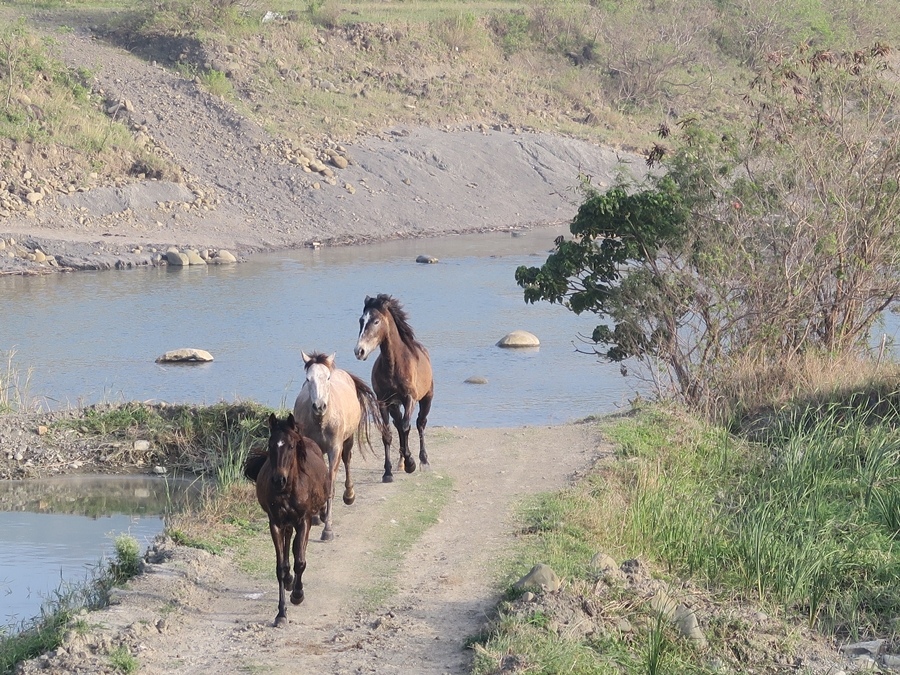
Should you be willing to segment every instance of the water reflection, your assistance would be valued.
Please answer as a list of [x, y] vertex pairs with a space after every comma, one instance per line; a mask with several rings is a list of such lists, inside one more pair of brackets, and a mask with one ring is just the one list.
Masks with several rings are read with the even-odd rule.
[[114, 543], [117, 535], [128, 534], [137, 540], [142, 552], [163, 529], [165, 515], [183, 507], [199, 496], [201, 487], [196, 481], [168, 479], [154, 476], [75, 476], [26, 481], [0, 481], [0, 633], [7, 632], [40, 613], [42, 604], [59, 590], [84, 581], [94, 574], [103, 560], [114, 557]]
[[180, 479], [176, 480], [160, 476], [92, 476], [59, 477], [40, 479], [0, 481], [0, 511], [25, 511], [37, 513], [78, 515], [94, 518], [111, 514], [160, 516], [181, 510], [200, 495], [200, 483], [194, 480]]

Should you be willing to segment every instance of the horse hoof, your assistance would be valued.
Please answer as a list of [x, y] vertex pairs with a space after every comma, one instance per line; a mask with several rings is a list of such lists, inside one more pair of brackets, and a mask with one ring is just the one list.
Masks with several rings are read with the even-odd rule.
[[343, 496], [343, 500], [346, 505], [350, 505], [354, 503], [355, 499], [355, 491], [351, 489], [345, 492]]
[[406, 473], [413, 473], [416, 469], [416, 464], [414, 460], [408, 460], [410, 461], [404, 463], [404, 466]]
[[334, 535], [333, 531], [329, 530], [323, 530], [321, 537], [322, 542], [323, 541], [330, 541], [334, 540]]
[[290, 597], [291, 604], [297, 605], [301, 604], [304, 599], [304, 592], [300, 591], [299, 595], [292, 593]]
[[273, 625], [274, 627], [279, 628], [286, 626], [287, 622], [286, 616], [279, 615], [276, 618]]
[[393, 475], [391, 474], [384, 474], [382, 480], [383, 483], [392, 483], [393, 481]]
[[321, 520], [319, 515], [317, 514], [316, 514], [312, 516], [311, 523], [313, 526], [317, 526], [322, 524], [322, 520]]

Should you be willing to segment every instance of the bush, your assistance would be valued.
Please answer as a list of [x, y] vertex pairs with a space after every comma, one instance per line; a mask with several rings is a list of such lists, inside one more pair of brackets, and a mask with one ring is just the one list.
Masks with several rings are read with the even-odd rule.
[[[661, 362], [665, 378], [691, 404], [714, 401], [717, 381], [728, 378], [733, 364], [750, 362], [787, 363], [807, 352], [838, 356], [865, 351], [873, 322], [900, 296], [900, 183], [900, 123], [897, 79], [886, 73], [886, 49], [877, 45], [870, 50], [843, 53], [800, 51], [773, 59], [754, 81], [738, 121], [730, 128], [705, 128], [699, 117], [683, 119], [678, 137], [658, 144], [648, 153], [648, 164], [661, 163], [664, 170], [637, 187], [622, 182], [603, 193], [584, 183], [585, 199], [571, 225], [572, 239], [558, 238], [555, 249], [542, 267], [520, 267], [515, 274], [528, 302], [545, 300], [606, 317], [613, 325], [599, 324], [592, 335], [596, 353], [616, 362], [635, 356], [651, 368]], [[660, 136], [672, 139], [671, 130], [661, 126]], [[673, 141], [674, 152], [662, 145]]]

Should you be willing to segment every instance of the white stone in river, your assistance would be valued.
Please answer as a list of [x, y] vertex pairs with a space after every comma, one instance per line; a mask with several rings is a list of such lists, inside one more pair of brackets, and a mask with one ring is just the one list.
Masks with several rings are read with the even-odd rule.
[[536, 347], [540, 345], [539, 339], [531, 333], [521, 330], [516, 330], [509, 333], [496, 343], [498, 347], [508, 348], [531, 347]]
[[201, 349], [187, 348], [183, 348], [167, 352], [156, 359], [156, 363], [182, 363], [205, 362], [209, 362], [213, 361], [213, 356], [207, 351]]

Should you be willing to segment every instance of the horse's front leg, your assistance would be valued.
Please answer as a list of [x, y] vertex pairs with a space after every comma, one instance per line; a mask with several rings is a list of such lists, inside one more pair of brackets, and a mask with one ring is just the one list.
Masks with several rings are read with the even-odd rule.
[[355, 500], [355, 492], [350, 473], [350, 462], [354, 440], [352, 435], [344, 441], [342, 452], [342, 459], [345, 470], [345, 490], [343, 496], [343, 500], [346, 505], [351, 505]]
[[398, 431], [400, 435], [400, 451], [404, 461], [404, 468], [407, 473], [411, 473], [415, 471], [416, 467], [416, 463], [409, 449], [409, 437], [412, 415], [414, 411], [416, 403], [411, 396], [407, 396], [403, 407], [402, 424], [398, 422]]
[[392, 441], [392, 436], [390, 428], [390, 417], [389, 408], [387, 404], [379, 402], [379, 410], [383, 421], [382, 428], [382, 437], [384, 448], [384, 453], [385, 457], [384, 464], [384, 473], [382, 479], [382, 483], [389, 483], [393, 481], [392, 467], [390, 457], [390, 449]]
[[417, 418], [416, 425], [419, 436], [420, 453], [419, 454], [421, 464], [423, 470], [429, 468], [428, 460], [425, 445], [424, 433], [427, 423], [427, 417], [430, 411], [433, 398], [433, 393], [428, 393], [420, 402], [420, 406]]
[[321, 541], [332, 541], [334, 538], [332, 523], [332, 514], [334, 487], [338, 466], [339, 459], [334, 444], [330, 444], [327, 452], [329, 467], [329, 475], [328, 496], [325, 511], [325, 526], [322, 532]]
[[305, 513], [299, 524], [293, 544], [294, 570], [294, 583], [290, 599], [292, 604], [297, 605], [303, 602], [304, 598], [302, 575], [306, 568], [306, 551], [311, 523], [311, 514]]
[[278, 611], [274, 623], [274, 627], [283, 627], [287, 622], [285, 595], [285, 589], [292, 581], [290, 566], [290, 542], [293, 531], [292, 526], [279, 527], [270, 521], [270, 533], [276, 550], [276, 576], [279, 586], [279, 600]]

